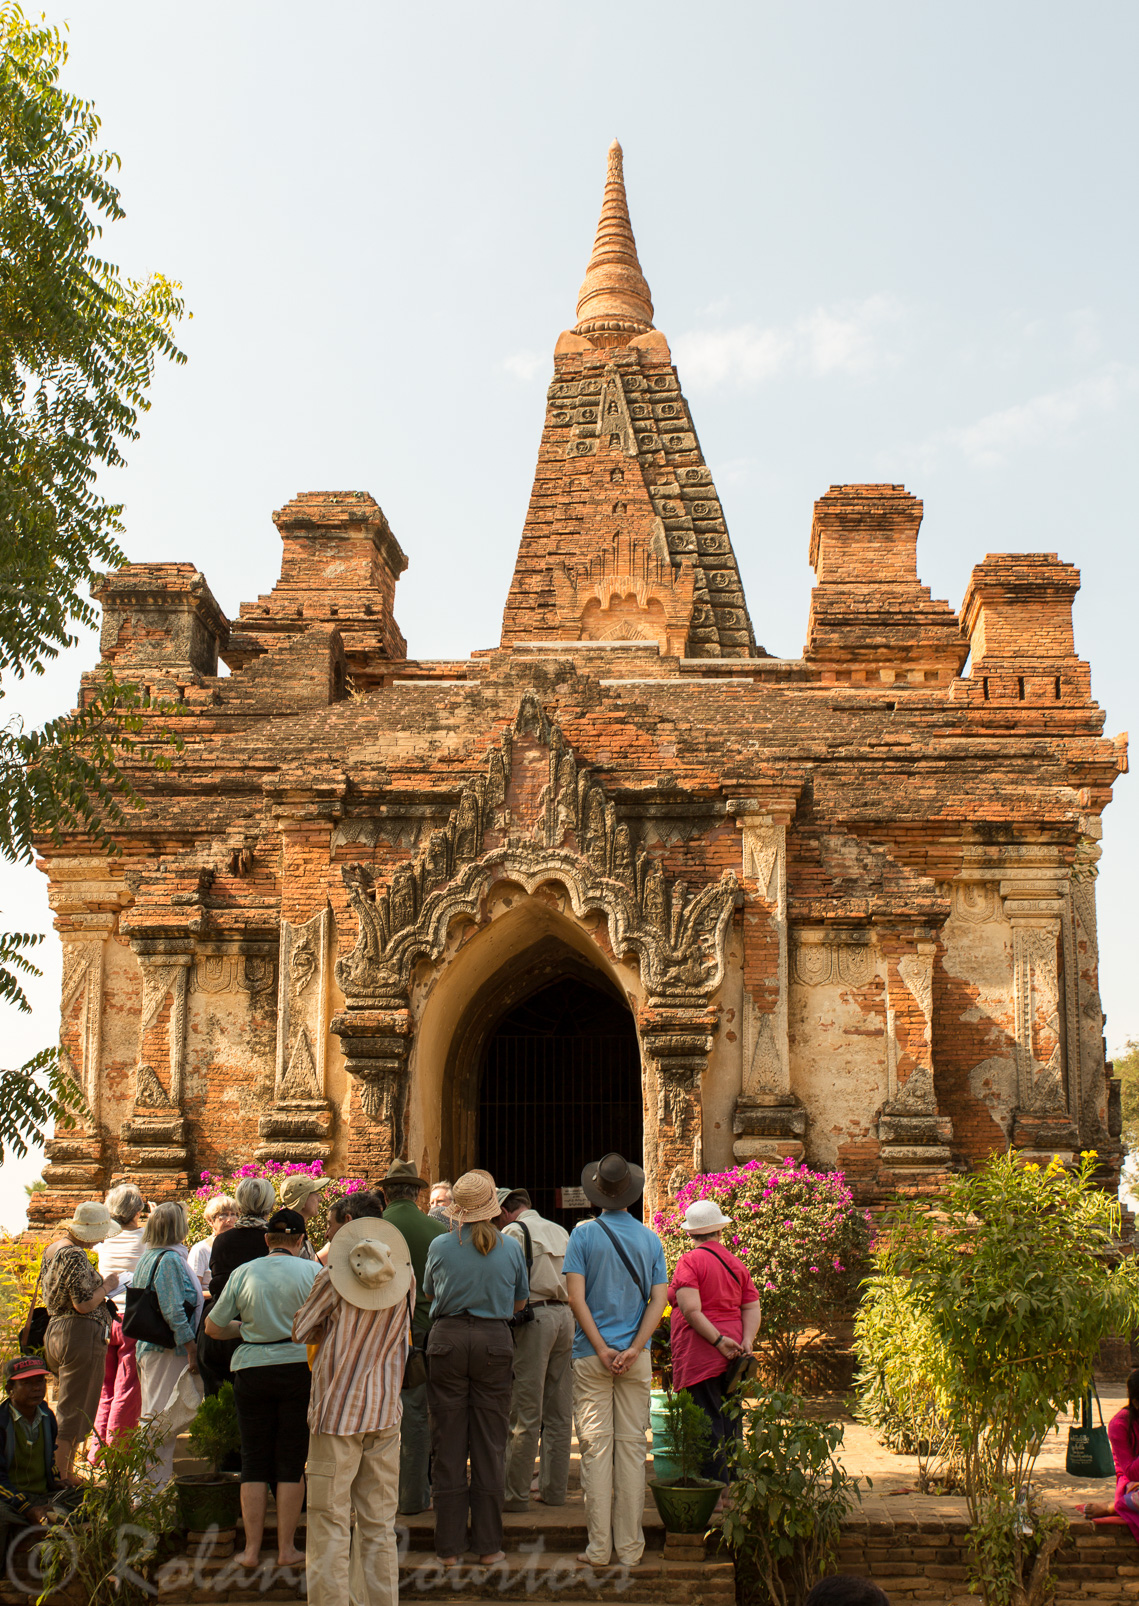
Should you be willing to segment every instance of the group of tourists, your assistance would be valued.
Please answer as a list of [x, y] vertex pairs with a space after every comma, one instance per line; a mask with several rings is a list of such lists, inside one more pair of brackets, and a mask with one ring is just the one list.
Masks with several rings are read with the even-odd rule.
[[[170, 1403], [191, 1377], [211, 1393], [232, 1381], [238, 1418], [245, 1567], [259, 1566], [270, 1489], [274, 1490], [278, 1564], [301, 1564], [295, 1531], [307, 1499], [308, 1598], [318, 1603], [396, 1601], [396, 1518], [434, 1508], [436, 1553], [448, 1568], [469, 1552], [488, 1565], [503, 1559], [503, 1513], [566, 1502], [573, 1426], [579, 1442], [588, 1542], [580, 1560], [598, 1568], [641, 1560], [651, 1376], [650, 1339], [671, 1299], [674, 1386], [688, 1388], [713, 1425], [708, 1474], [724, 1472], [724, 1385], [733, 1359], [749, 1351], [759, 1324], [759, 1299], [745, 1265], [718, 1241], [729, 1221], [710, 1200], [690, 1205], [684, 1224], [692, 1242], [669, 1280], [661, 1240], [629, 1211], [643, 1194], [644, 1172], [615, 1153], [585, 1167], [581, 1186], [598, 1215], [568, 1231], [537, 1213], [525, 1188], [500, 1187], [484, 1169], [433, 1186], [407, 1161], [395, 1161], [374, 1188], [337, 1198], [328, 1209], [325, 1245], [315, 1254], [307, 1233], [328, 1180], [295, 1173], [278, 1193], [267, 1179], [251, 1177], [206, 1204], [209, 1237], [187, 1248], [188, 1212], [179, 1201], [146, 1207], [133, 1183], [77, 1208], [44, 1249], [39, 1287], [48, 1318], [42, 1353], [8, 1363], [8, 1437], [0, 1436], [0, 1495], [8, 1521], [37, 1522], [72, 1498], [75, 1456], [90, 1437], [90, 1453], [141, 1421], [152, 1426], [151, 1480], [170, 1480], [175, 1446]], [[131, 1337], [126, 1296], [132, 1287], [158, 1307], [169, 1342]], [[48, 1371], [55, 1379], [55, 1414], [44, 1403]]]

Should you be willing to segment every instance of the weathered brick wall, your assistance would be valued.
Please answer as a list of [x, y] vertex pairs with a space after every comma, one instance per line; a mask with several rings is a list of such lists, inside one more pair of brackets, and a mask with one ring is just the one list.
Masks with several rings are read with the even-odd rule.
[[[877, 1522], [855, 1519], [844, 1525], [836, 1570], [873, 1579], [893, 1601], [980, 1601], [980, 1595], [969, 1592], [968, 1579], [971, 1568], [969, 1531], [966, 1524], [934, 1520], [918, 1522]], [[1111, 1606], [1134, 1601], [1139, 1594], [1139, 1549], [1126, 1528], [1074, 1521], [1068, 1541], [1057, 1554], [1055, 1572], [1058, 1584], [1053, 1598], [1058, 1606], [1096, 1601]]]

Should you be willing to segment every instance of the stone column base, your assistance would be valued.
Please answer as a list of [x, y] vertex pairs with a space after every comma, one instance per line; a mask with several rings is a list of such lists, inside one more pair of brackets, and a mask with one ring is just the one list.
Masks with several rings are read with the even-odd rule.
[[255, 1151], [258, 1161], [272, 1160], [283, 1163], [311, 1163], [315, 1160], [325, 1161], [332, 1152], [331, 1134], [334, 1122], [334, 1112], [325, 1100], [291, 1100], [277, 1102], [259, 1120], [258, 1129], [260, 1141]]
[[738, 1098], [733, 1119], [733, 1154], [738, 1163], [743, 1163], [755, 1159], [769, 1160], [779, 1164], [788, 1154], [798, 1161], [804, 1156], [807, 1113], [800, 1101], [792, 1095], [759, 1095]]

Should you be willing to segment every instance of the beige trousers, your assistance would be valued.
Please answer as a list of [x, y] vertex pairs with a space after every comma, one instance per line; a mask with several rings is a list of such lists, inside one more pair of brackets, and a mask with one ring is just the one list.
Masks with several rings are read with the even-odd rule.
[[[308, 1606], [398, 1606], [398, 1561], [395, 1525], [398, 1497], [400, 1431], [398, 1425], [384, 1431], [354, 1435], [310, 1434], [307, 1466], [307, 1524], [306, 1565]], [[350, 1529], [350, 1512], [355, 1508], [355, 1534]]]
[[614, 1376], [595, 1355], [573, 1361], [573, 1407], [581, 1458], [581, 1478], [584, 1492], [588, 1532], [587, 1557], [594, 1567], [609, 1566], [612, 1549], [620, 1563], [631, 1566], [640, 1562], [645, 1547], [642, 1523], [646, 1489], [646, 1433], [649, 1425], [651, 1361], [646, 1349], [623, 1375]]

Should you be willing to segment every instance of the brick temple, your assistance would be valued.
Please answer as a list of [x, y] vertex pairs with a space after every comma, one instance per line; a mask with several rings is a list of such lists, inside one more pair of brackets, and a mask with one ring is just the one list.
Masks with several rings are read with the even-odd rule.
[[438, 1178], [480, 1163], [572, 1219], [581, 1165], [612, 1146], [644, 1157], [652, 1205], [693, 1172], [786, 1153], [845, 1170], [865, 1199], [928, 1187], [1007, 1144], [1034, 1156], [1097, 1148], [1107, 1179], [1120, 1163], [1118, 1089], [1105, 1065], [1094, 909], [1102, 811], [1126, 762], [1126, 739], [1109, 740], [1071, 629], [1078, 571], [1051, 553], [990, 554], [974, 568], [959, 613], [920, 584], [916, 556], [923, 504], [898, 484], [834, 485], [815, 504], [808, 540], [816, 578], [801, 658], [776, 659], [757, 644], [723, 510], [638, 262], [616, 143], [575, 326], [558, 337], [535, 479], [498, 644], [461, 661], [414, 659], [396, 622], [395, 589], [408, 560], [379, 505], [366, 492], [303, 493], [272, 515], [283, 542], [280, 578], [228, 620], [194, 563], [129, 564], [102, 581], [102, 666], [181, 706], [182, 749], [169, 772], [138, 771], [145, 809], [127, 820], [115, 858], [79, 838], [41, 847], [63, 953], [62, 1050], [91, 1107], [90, 1124], [54, 1139], [32, 1219], [43, 1221], [124, 1176], [156, 1199], [251, 1157], [324, 1161], [329, 1172], [375, 1177], [399, 1154]]

